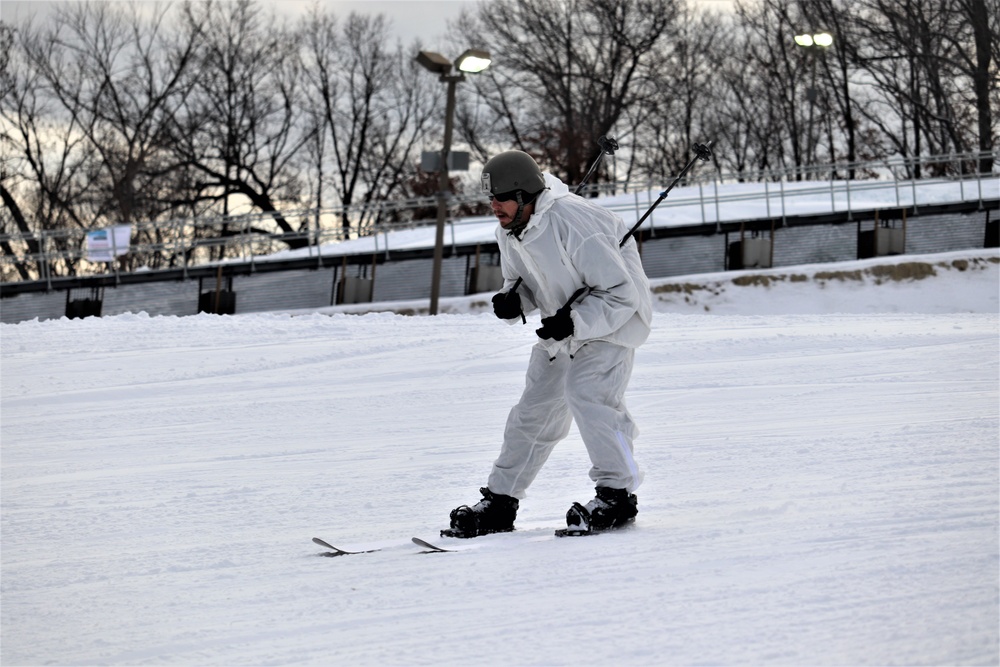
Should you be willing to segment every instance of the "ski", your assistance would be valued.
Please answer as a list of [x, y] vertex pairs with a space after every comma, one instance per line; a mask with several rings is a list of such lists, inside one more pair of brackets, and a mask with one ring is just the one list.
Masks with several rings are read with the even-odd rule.
[[382, 550], [380, 549], [374, 549], [355, 551], [350, 551], [339, 548], [317, 537], [313, 537], [312, 540], [315, 544], [331, 550], [318, 555], [329, 557], [336, 557], [348, 555], [355, 555], [365, 553], [372, 553]]
[[[358, 550], [349, 550], [338, 547], [318, 537], [313, 537], [312, 542], [329, 550], [318, 554], [318, 556], [333, 557], [381, 552], [383, 548], [377, 548]], [[412, 543], [423, 548], [422, 554], [433, 553], [446, 553], [460, 551], [464, 549], [455, 549], [442, 547], [431, 543], [417, 537], [411, 538]]]
[[450, 553], [457, 550], [444, 548], [417, 537], [412, 537], [411, 540], [413, 543], [426, 549], [423, 553]]
[[[439, 543], [434, 543], [419, 537], [412, 537], [410, 542], [423, 549], [419, 554], [444, 553], [455, 553], [475, 549], [484, 545], [480, 544], [465, 544], [458, 546], [443, 546]], [[351, 555], [374, 553], [382, 551], [383, 547], [367, 549], [350, 550], [338, 547], [318, 537], [313, 537], [311, 542], [328, 550], [316, 555], [327, 557], [337, 557]], [[622, 526], [603, 530], [585, 529], [571, 527], [554, 530], [555, 537], [569, 537], [595, 535], [624, 529], [630, 526], [631, 522]], [[532, 541], [539, 539], [535, 536]]]

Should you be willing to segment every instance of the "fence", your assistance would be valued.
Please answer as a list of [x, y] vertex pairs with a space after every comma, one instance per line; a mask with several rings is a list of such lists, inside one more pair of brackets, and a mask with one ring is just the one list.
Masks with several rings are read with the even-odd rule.
[[[299, 220], [300, 231], [289, 233], [259, 231], [273, 218], [270, 214], [248, 214], [219, 217], [152, 221], [134, 224], [126, 261], [88, 262], [85, 236], [92, 230], [66, 229], [0, 235], [0, 241], [14, 249], [14, 255], [0, 255], [0, 272], [5, 282], [16, 282], [19, 266], [51, 287], [51, 280], [62, 275], [86, 276], [119, 274], [126, 262], [132, 271], [159, 268], [186, 269], [216, 263], [221, 259], [251, 262], [296, 245], [305, 247], [309, 256], [340, 254], [336, 246], [346, 239], [374, 237], [377, 248], [379, 234], [430, 224], [433, 220], [412, 220], [406, 223], [377, 223], [346, 228], [328, 223], [332, 220], [345, 220], [375, 211], [377, 220], [397, 216], [399, 212], [436, 206], [437, 198], [429, 197], [354, 207], [282, 211], [285, 220]], [[802, 203], [829, 196], [831, 211], [872, 210], [872, 201], [865, 201], [865, 194], [878, 192], [883, 206], [918, 208], [933, 202], [921, 200], [921, 193], [933, 192], [933, 185], [959, 185], [961, 200], [989, 198], [996, 183], [1000, 152], [986, 153], [977, 152], [778, 170], [764, 170], [725, 174], [705, 170], [693, 174], [656, 209], [661, 220], [680, 216], [685, 224], [721, 223], [725, 208], [731, 206], [760, 210], [742, 210], [740, 217], [779, 218], [806, 213]], [[658, 185], [650, 183], [613, 182], [592, 186], [587, 193], [602, 198], [602, 204], [627, 218], [638, 219], [657, 196]], [[449, 198], [450, 209], [485, 203], [479, 194], [459, 194]], [[492, 220], [484, 216], [449, 220], [452, 244], [458, 226]], [[992, 156], [994, 163], [993, 174], [978, 173], [976, 165], [980, 159]], [[884, 201], [887, 184], [891, 182], [894, 201]], [[655, 232], [658, 224], [654, 216], [647, 224]], [[863, 175], [865, 179], [843, 179], [848, 174]], [[34, 243], [39, 252], [26, 251]]]

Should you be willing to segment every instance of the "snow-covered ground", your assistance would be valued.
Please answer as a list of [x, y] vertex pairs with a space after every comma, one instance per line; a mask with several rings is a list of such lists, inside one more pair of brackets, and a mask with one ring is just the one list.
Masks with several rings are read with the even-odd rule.
[[[555, 452], [521, 507], [517, 533], [459, 541], [460, 553], [420, 555], [409, 537], [434, 538], [454, 506], [476, 500], [498, 449], [505, 416], [520, 390], [537, 319], [510, 328], [484, 310], [489, 295], [442, 301], [446, 314], [430, 317], [334, 312], [175, 317], [122, 316], [0, 325], [2, 473], [0, 660], [4, 665], [273, 665], [739, 665], [998, 664], [998, 490], [1000, 253], [981, 251], [655, 281], [657, 312], [650, 341], [639, 351], [628, 401], [642, 432], [635, 445], [646, 475], [636, 527], [621, 533], [573, 540], [552, 537], [570, 503], [593, 495], [585, 452], [576, 431]], [[383, 546], [379, 553], [320, 559], [313, 535], [345, 547]]]

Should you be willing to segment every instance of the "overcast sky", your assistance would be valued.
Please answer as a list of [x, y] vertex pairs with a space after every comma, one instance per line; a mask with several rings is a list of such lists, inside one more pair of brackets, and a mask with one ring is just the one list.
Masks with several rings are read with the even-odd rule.
[[[463, 8], [473, 8], [483, 0], [321, 0], [322, 6], [333, 9], [335, 13], [346, 14], [352, 11], [375, 14], [383, 13], [391, 19], [393, 30], [405, 45], [418, 38], [428, 48], [433, 50], [439, 43], [443, 43], [448, 21], [456, 19]], [[58, 2], [43, 0], [0, 0], [0, 19], [16, 23], [30, 15], [42, 20]], [[260, 0], [261, 5], [274, 8], [277, 12], [290, 16], [301, 15], [318, 0]], [[721, 9], [729, 9], [735, 0], [693, 0], [697, 5]], [[62, 0], [67, 3], [77, 0]]]
[[[392, 29], [405, 45], [419, 38], [424, 46], [432, 50], [443, 40], [447, 27], [447, 21], [456, 19], [463, 7], [473, 8], [480, 0], [318, 0], [321, 5], [342, 16], [354, 11], [359, 13], [384, 14], [391, 18]], [[56, 5], [82, 1], [78, 0], [0, 0], [0, 19], [16, 24], [29, 17], [37, 23], [50, 16]], [[295, 18], [304, 14], [317, 0], [259, 0], [260, 5], [273, 10], [280, 16]], [[111, 2], [124, 2], [133, 0], [107, 0]], [[153, 0], [137, 0], [141, 2]]]

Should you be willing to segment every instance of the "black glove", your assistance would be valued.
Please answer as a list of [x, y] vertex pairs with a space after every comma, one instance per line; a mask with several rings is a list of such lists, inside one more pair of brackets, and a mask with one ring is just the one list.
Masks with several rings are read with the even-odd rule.
[[570, 314], [570, 306], [565, 306], [557, 311], [553, 316], [542, 318], [541, 322], [543, 326], [535, 331], [541, 339], [552, 339], [560, 341], [572, 335], [574, 331], [574, 326]]
[[520, 296], [517, 292], [513, 290], [509, 292], [501, 292], [496, 294], [492, 299], [494, 312], [497, 317], [504, 320], [516, 318], [522, 315], [522, 309]]

